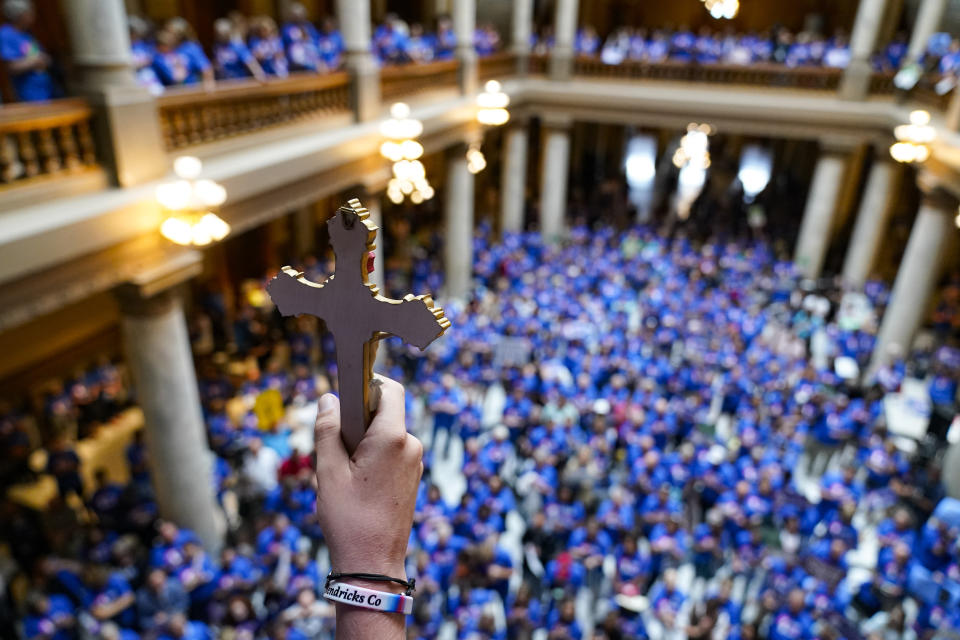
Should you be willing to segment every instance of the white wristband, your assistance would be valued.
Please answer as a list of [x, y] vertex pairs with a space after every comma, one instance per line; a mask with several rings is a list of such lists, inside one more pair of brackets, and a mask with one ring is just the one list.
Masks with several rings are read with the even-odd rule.
[[329, 601], [338, 602], [358, 607], [387, 612], [408, 614], [412, 613], [413, 597], [405, 595], [378, 591], [339, 582], [328, 582], [323, 597]]

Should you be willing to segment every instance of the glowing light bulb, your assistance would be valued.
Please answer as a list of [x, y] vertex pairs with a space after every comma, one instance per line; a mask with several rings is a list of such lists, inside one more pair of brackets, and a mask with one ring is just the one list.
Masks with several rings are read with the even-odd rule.
[[396, 102], [391, 106], [390, 111], [391, 116], [396, 119], [401, 120], [409, 117], [410, 113], [410, 108], [406, 103], [400, 102]]
[[200, 203], [206, 207], [217, 207], [223, 204], [227, 198], [227, 193], [225, 188], [212, 180], [202, 179], [195, 182], [193, 186], [193, 194]]
[[913, 110], [909, 116], [909, 120], [911, 124], [921, 126], [929, 124], [931, 117], [928, 111], [922, 110]]
[[173, 243], [180, 245], [189, 245], [191, 242], [191, 227], [189, 223], [176, 217], [172, 217], [165, 220], [162, 224], [160, 230], [162, 235]]
[[176, 175], [180, 178], [190, 180], [198, 178], [202, 171], [202, 164], [201, 160], [193, 156], [180, 156], [174, 160], [173, 168]]
[[415, 140], [409, 139], [401, 143], [401, 151], [400, 156], [408, 160], [416, 160], [422, 156], [424, 151], [423, 146]]
[[190, 205], [193, 194], [193, 188], [191, 184], [188, 180], [178, 180], [173, 182], [161, 184], [156, 188], [155, 195], [158, 202], [165, 208], [172, 211], [176, 211], [184, 209]]

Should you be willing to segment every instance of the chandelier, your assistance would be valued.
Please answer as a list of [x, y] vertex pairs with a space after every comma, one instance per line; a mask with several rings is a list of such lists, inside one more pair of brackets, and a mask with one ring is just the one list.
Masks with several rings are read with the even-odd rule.
[[718, 19], [732, 19], [738, 14], [739, 8], [739, 0], [702, 0], [705, 7], [713, 18]]
[[489, 126], [499, 126], [504, 124], [509, 120], [510, 114], [506, 107], [510, 104], [510, 97], [503, 92], [501, 83], [495, 80], [490, 80], [484, 86], [484, 91], [478, 95], [477, 100], [478, 108], [477, 119], [481, 124]]
[[895, 161], [902, 163], [923, 163], [930, 157], [930, 145], [935, 137], [935, 130], [930, 124], [930, 114], [923, 110], [916, 110], [910, 113], [909, 124], [898, 125], [894, 130], [894, 135], [897, 141], [890, 148], [890, 154]]
[[471, 144], [466, 153], [467, 166], [468, 170], [471, 174], [475, 174], [479, 173], [485, 169], [487, 165], [484, 155], [481, 150], [478, 142]]
[[406, 196], [415, 204], [419, 204], [432, 198], [435, 192], [425, 176], [425, 168], [420, 159], [424, 152], [423, 146], [416, 139], [422, 134], [423, 128], [421, 121], [410, 117], [410, 110], [407, 104], [399, 102], [392, 105], [390, 110], [391, 118], [381, 123], [381, 134], [388, 139], [383, 142], [380, 148], [381, 155], [393, 163], [392, 171], [393, 176], [388, 183], [387, 196], [390, 201], [396, 204], [401, 204]]
[[160, 206], [170, 214], [161, 225], [160, 231], [163, 236], [175, 244], [184, 245], [205, 246], [225, 238], [230, 232], [230, 226], [213, 211], [226, 201], [227, 195], [226, 188], [211, 179], [199, 179], [202, 169], [202, 163], [197, 157], [183, 156], [176, 159], [174, 163], [174, 172], [178, 180], [161, 184], [156, 188], [155, 197]]
[[685, 134], [680, 140], [680, 144], [672, 158], [673, 164], [678, 168], [683, 168], [689, 166], [700, 169], [708, 169], [711, 162], [709, 151], [709, 142], [708, 137], [713, 131], [709, 124], [702, 124], [690, 123]]

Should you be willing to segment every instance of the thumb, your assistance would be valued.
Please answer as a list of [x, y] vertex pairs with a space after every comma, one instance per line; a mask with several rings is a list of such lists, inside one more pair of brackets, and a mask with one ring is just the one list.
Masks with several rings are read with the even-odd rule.
[[346, 464], [348, 457], [341, 437], [340, 422], [340, 401], [335, 395], [328, 393], [320, 397], [314, 432], [316, 464], [318, 473], [323, 469], [338, 468]]

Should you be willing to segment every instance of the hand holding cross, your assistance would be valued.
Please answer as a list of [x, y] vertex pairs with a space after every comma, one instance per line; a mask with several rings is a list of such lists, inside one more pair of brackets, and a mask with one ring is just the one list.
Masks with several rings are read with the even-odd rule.
[[363, 437], [377, 404], [379, 389], [373, 385], [372, 372], [377, 343], [382, 338], [395, 335], [423, 350], [451, 325], [440, 307], [435, 305], [431, 297], [407, 295], [403, 300], [392, 300], [380, 295], [377, 287], [368, 282], [367, 257], [374, 244], [377, 228], [368, 218], [370, 214], [357, 199], [351, 199], [327, 224], [336, 260], [335, 273], [322, 284], [307, 281], [301, 273], [287, 266], [268, 284], [267, 291], [283, 316], [307, 314], [322, 318], [335, 339], [341, 412], [341, 432], [347, 451], [352, 454]]

